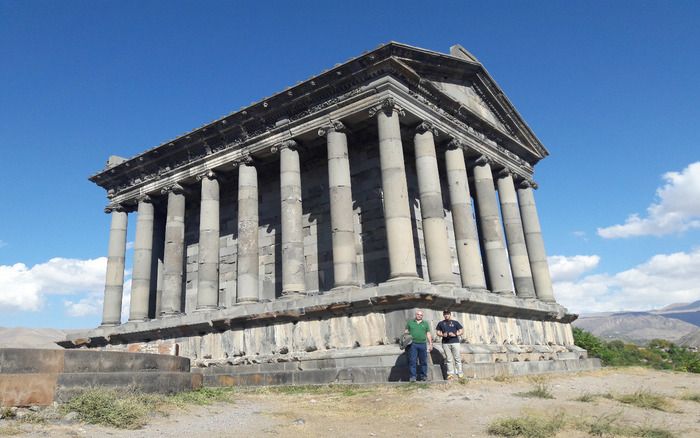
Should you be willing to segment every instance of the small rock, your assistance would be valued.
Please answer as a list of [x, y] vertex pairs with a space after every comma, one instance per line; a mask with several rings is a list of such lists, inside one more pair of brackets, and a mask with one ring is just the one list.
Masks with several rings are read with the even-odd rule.
[[422, 423], [418, 423], [417, 426], [417, 427], [422, 428], [423, 426], [423, 424]]
[[305, 424], [305, 420], [303, 418], [299, 418], [295, 420], [294, 419], [293, 424], [299, 425], [303, 425]]
[[61, 422], [65, 424], [70, 424], [74, 423], [79, 420], [78, 419], [79, 415], [77, 412], [69, 412], [62, 418]]
[[375, 402], [379, 402], [382, 401], [382, 398], [379, 398], [375, 399]]
[[317, 403], [317, 400], [316, 399], [312, 399], [311, 398], [310, 403]]
[[37, 412], [41, 410], [41, 407], [37, 406], [30, 406], [28, 409], [33, 412]]
[[376, 436], [376, 434], [372, 432], [371, 433], [370, 431], [369, 436]]
[[461, 398], [464, 400], [470, 400], [472, 399], [468, 396], [465, 396]]

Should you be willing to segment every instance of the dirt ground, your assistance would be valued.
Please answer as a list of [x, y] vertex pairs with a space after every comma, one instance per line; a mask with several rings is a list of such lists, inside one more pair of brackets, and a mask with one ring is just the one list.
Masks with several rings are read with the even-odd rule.
[[[486, 437], [488, 425], [498, 419], [529, 414], [548, 418], [562, 412], [569, 420], [602, 421], [613, 416], [621, 423], [661, 428], [672, 432], [678, 437], [700, 437], [700, 403], [681, 399], [685, 396], [700, 394], [700, 375], [657, 371], [638, 368], [618, 368], [571, 374], [557, 374], [544, 376], [544, 383], [555, 399], [527, 398], [515, 394], [531, 390], [537, 382], [531, 378], [480, 380], [422, 385], [410, 384], [354, 386], [345, 390], [293, 393], [282, 393], [275, 391], [244, 391], [237, 394], [234, 402], [174, 409], [166, 415], [154, 415], [148, 425], [138, 430], [120, 430], [81, 424], [58, 426], [22, 424], [20, 436], [39, 437], [151, 437], [170, 436], [193, 437], [263, 437], [267, 436], [302, 437]], [[644, 389], [668, 397], [670, 412], [635, 407], [602, 397], [586, 402], [573, 400], [585, 394], [628, 394]], [[590, 434], [570, 429], [558, 433], [557, 437], [586, 437]]]

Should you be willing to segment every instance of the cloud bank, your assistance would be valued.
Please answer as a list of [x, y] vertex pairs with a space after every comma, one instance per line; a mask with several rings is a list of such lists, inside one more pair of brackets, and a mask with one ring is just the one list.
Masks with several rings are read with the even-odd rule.
[[700, 247], [690, 252], [683, 252], [655, 255], [645, 262], [627, 270], [614, 274], [587, 274], [597, 267], [600, 259], [597, 255], [587, 256], [553, 256], [548, 258], [553, 280], [556, 300], [574, 312], [582, 313], [627, 310], [648, 310], [661, 307], [674, 302], [690, 302], [700, 299]]
[[687, 230], [700, 227], [700, 161], [691, 164], [680, 172], [668, 172], [662, 176], [666, 183], [656, 191], [656, 201], [649, 206], [645, 218], [635, 214], [628, 217], [624, 224], [619, 224], [597, 229], [598, 235], [606, 239], [625, 238], [650, 235], [659, 236], [683, 232]]
[[[5, 310], [30, 311], [37, 311], [41, 309], [49, 295], [63, 295], [91, 297], [101, 295], [104, 287], [104, 278], [106, 267], [106, 257], [85, 260], [61, 258], [52, 258], [47, 262], [35, 265], [30, 268], [21, 263], [10, 265], [0, 265], [0, 309]], [[74, 311], [76, 315], [87, 311], [88, 303], [84, 302], [82, 306], [68, 309], [69, 313]]]

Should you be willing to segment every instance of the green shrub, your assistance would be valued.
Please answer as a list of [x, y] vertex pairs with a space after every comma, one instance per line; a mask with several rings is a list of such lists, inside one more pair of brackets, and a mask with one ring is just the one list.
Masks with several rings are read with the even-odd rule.
[[588, 350], [589, 356], [600, 358], [603, 365], [610, 366], [643, 366], [658, 369], [666, 369], [685, 372], [700, 373], [700, 353], [694, 352], [684, 347], [677, 346], [666, 340], [656, 339], [649, 342], [646, 347], [641, 347], [618, 340], [606, 342], [584, 330], [574, 327], [573, 332], [575, 345]]
[[535, 438], [555, 436], [565, 425], [565, 420], [564, 415], [560, 413], [550, 418], [527, 415], [515, 418], [505, 418], [494, 421], [488, 428], [488, 434], [507, 437], [516, 437]]
[[80, 420], [92, 424], [97, 424], [126, 429], [135, 429], [144, 425], [149, 415], [163, 403], [163, 396], [143, 394], [131, 391], [118, 390], [114, 389], [95, 388], [85, 391], [72, 399], [61, 408], [66, 412], [76, 412]]

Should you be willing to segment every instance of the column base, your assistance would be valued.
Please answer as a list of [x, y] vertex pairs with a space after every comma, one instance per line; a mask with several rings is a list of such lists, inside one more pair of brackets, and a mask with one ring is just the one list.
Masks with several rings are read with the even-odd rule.
[[515, 295], [514, 291], [510, 290], [499, 290], [497, 291], [495, 290], [491, 292], [500, 295], [511, 296], [515, 296]]
[[195, 312], [206, 311], [214, 310], [218, 310], [221, 308], [218, 306], [211, 305], [209, 306], [205, 306], [197, 307], [195, 310]]
[[407, 274], [398, 274], [395, 276], [393, 276], [386, 281], [389, 282], [402, 281], [411, 280], [424, 280], [420, 277], [416, 275], [418, 274], [409, 273]]
[[136, 322], [146, 322], [151, 320], [151, 319], [147, 317], [143, 317], [141, 318], [130, 318], [127, 322], [127, 323]]
[[183, 315], [183, 312], [162, 312], [159, 316], [159, 318], [170, 318], [179, 316]]
[[237, 300], [235, 304], [233, 305], [237, 304], [256, 303], [260, 301], [261, 300], [254, 298], [245, 298], [243, 299]]
[[305, 292], [295, 291], [283, 291], [282, 294], [281, 298], [283, 299], [288, 298], [296, 298], [305, 297], [306, 293]]
[[453, 281], [449, 281], [445, 280], [443, 281], [431, 281], [431, 284], [438, 286], [444, 286], [442, 285], [453, 286], [457, 286], [457, 283]]
[[115, 327], [121, 325], [121, 321], [119, 322], [104, 322], [99, 325], [98, 328], [111, 327]]
[[336, 291], [344, 289], [359, 289], [362, 287], [358, 284], [347, 284], [345, 285], [337, 285], [333, 287], [330, 291]]

